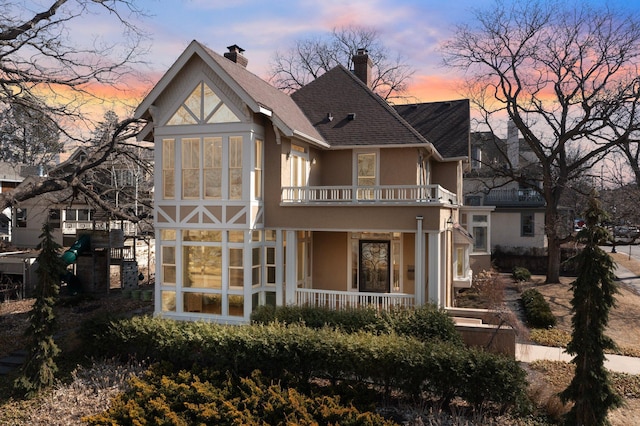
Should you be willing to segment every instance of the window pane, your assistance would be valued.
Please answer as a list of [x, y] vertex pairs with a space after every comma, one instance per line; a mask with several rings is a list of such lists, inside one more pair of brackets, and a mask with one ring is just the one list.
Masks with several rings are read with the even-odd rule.
[[164, 312], [175, 312], [176, 308], [176, 295], [175, 291], [161, 291], [161, 310]]
[[175, 197], [174, 169], [175, 167], [175, 139], [163, 139], [162, 160], [163, 182], [163, 195], [165, 199], [171, 199]]
[[223, 104], [212, 116], [208, 121], [208, 123], [220, 123], [235, 122], [239, 122], [240, 120], [227, 106]]
[[175, 241], [176, 239], [176, 231], [172, 229], [161, 229], [160, 232], [161, 240], [166, 241]]
[[244, 242], [244, 231], [228, 231], [228, 240], [229, 242], [242, 243]]
[[222, 296], [218, 294], [213, 294], [197, 293], [185, 292], [183, 295], [184, 303], [183, 308], [185, 312], [197, 312], [220, 315], [222, 312]]
[[208, 288], [221, 289], [222, 258], [222, 251], [221, 247], [187, 246], [183, 248], [183, 261], [184, 275], [183, 286], [188, 287]]
[[218, 137], [214, 138], [204, 138], [204, 156], [203, 160], [204, 176], [204, 193], [206, 198], [221, 199], [222, 197], [222, 138]]
[[163, 170], [163, 185], [164, 189], [163, 194], [165, 199], [173, 199], [175, 196], [175, 177], [174, 170]]
[[229, 138], [229, 199], [242, 199], [242, 136], [234, 136]]
[[229, 251], [229, 265], [232, 266], [238, 267], [242, 267], [243, 263], [243, 249], [241, 248], [230, 248]]
[[487, 228], [483, 226], [478, 227], [473, 227], [474, 249], [474, 251], [487, 251]]
[[229, 295], [229, 305], [228, 307], [229, 315], [234, 316], [244, 316], [244, 300], [243, 296], [239, 295]]
[[203, 83], [200, 83], [193, 91], [183, 104], [192, 112], [192, 113], [197, 119], [201, 119], [202, 92]]
[[229, 286], [232, 287], [237, 287], [239, 288], [243, 287], [244, 283], [244, 277], [243, 270], [241, 269], [236, 269], [230, 268], [229, 273]]
[[220, 98], [217, 96], [207, 84], [204, 84], [204, 90], [203, 107], [204, 117], [208, 117], [221, 102]]
[[523, 213], [521, 217], [521, 236], [534, 236], [534, 215], [531, 213]]

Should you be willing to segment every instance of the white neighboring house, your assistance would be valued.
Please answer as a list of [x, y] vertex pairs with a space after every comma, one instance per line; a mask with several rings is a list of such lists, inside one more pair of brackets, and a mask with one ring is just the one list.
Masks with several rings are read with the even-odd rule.
[[[471, 143], [472, 169], [464, 178], [465, 209], [469, 212], [461, 221], [475, 238], [475, 245], [483, 249], [489, 249], [493, 252], [498, 247], [509, 252], [529, 251], [548, 248], [544, 227], [545, 200], [535, 189], [522, 187], [516, 182], [511, 182], [506, 178], [496, 177], [492, 170], [509, 161], [515, 169], [533, 168], [537, 163], [535, 157], [522, 142], [513, 123], [509, 121], [507, 139], [503, 140], [487, 132], [473, 134]], [[490, 235], [479, 235], [473, 230], [486, 219], [489, 225]]]

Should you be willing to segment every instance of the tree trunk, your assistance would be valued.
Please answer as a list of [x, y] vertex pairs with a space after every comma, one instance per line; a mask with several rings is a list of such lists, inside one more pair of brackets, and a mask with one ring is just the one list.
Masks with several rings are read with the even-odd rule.
[[557, 209], [548, 202], [545, 211], [545, 231], [547, 238], [547, 252], [548, 256], [547, 267], [546, 282], [547, 284], [560, 282], [560, 275], [561, 253], [560, 240], [558, 234], [558, 226], [557, 228], [558, 218]]

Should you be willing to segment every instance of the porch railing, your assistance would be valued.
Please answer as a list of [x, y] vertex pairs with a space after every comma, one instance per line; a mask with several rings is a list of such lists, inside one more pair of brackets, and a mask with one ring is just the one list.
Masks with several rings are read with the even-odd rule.
[[458, 204], [456, 194], [443, 188], [439, 185], [381, 185], [379, 186], [326, 186], [282, 187], [281, 202], [286, 205], [361, 204], [423, 204], [427, 203], [440, 204]]
[[296, 291], [296, 299], [298, 306], [307, 306], [328, 308], [336, 310], [363, 307], [372, 307], [378, 310], [389, 310], [393, 308], [407, 308], [415, 306], [415, 299], [413, 295], [407, 294], [378, 293], [362, 292], [352, 292], [298, 288]]

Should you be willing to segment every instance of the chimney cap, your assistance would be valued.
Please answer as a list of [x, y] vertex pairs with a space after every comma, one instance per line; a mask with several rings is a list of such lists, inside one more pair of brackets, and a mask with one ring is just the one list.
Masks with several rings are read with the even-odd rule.
[[357, 55], [364, 55], [368, 54], [368, 50], [365, 48], [357, 48]]
[[236, 44], [234, 44], [230, 46], [226, 46], [230, 53], [236, 52], [239, 53], [246, 51], [240, 47]]

